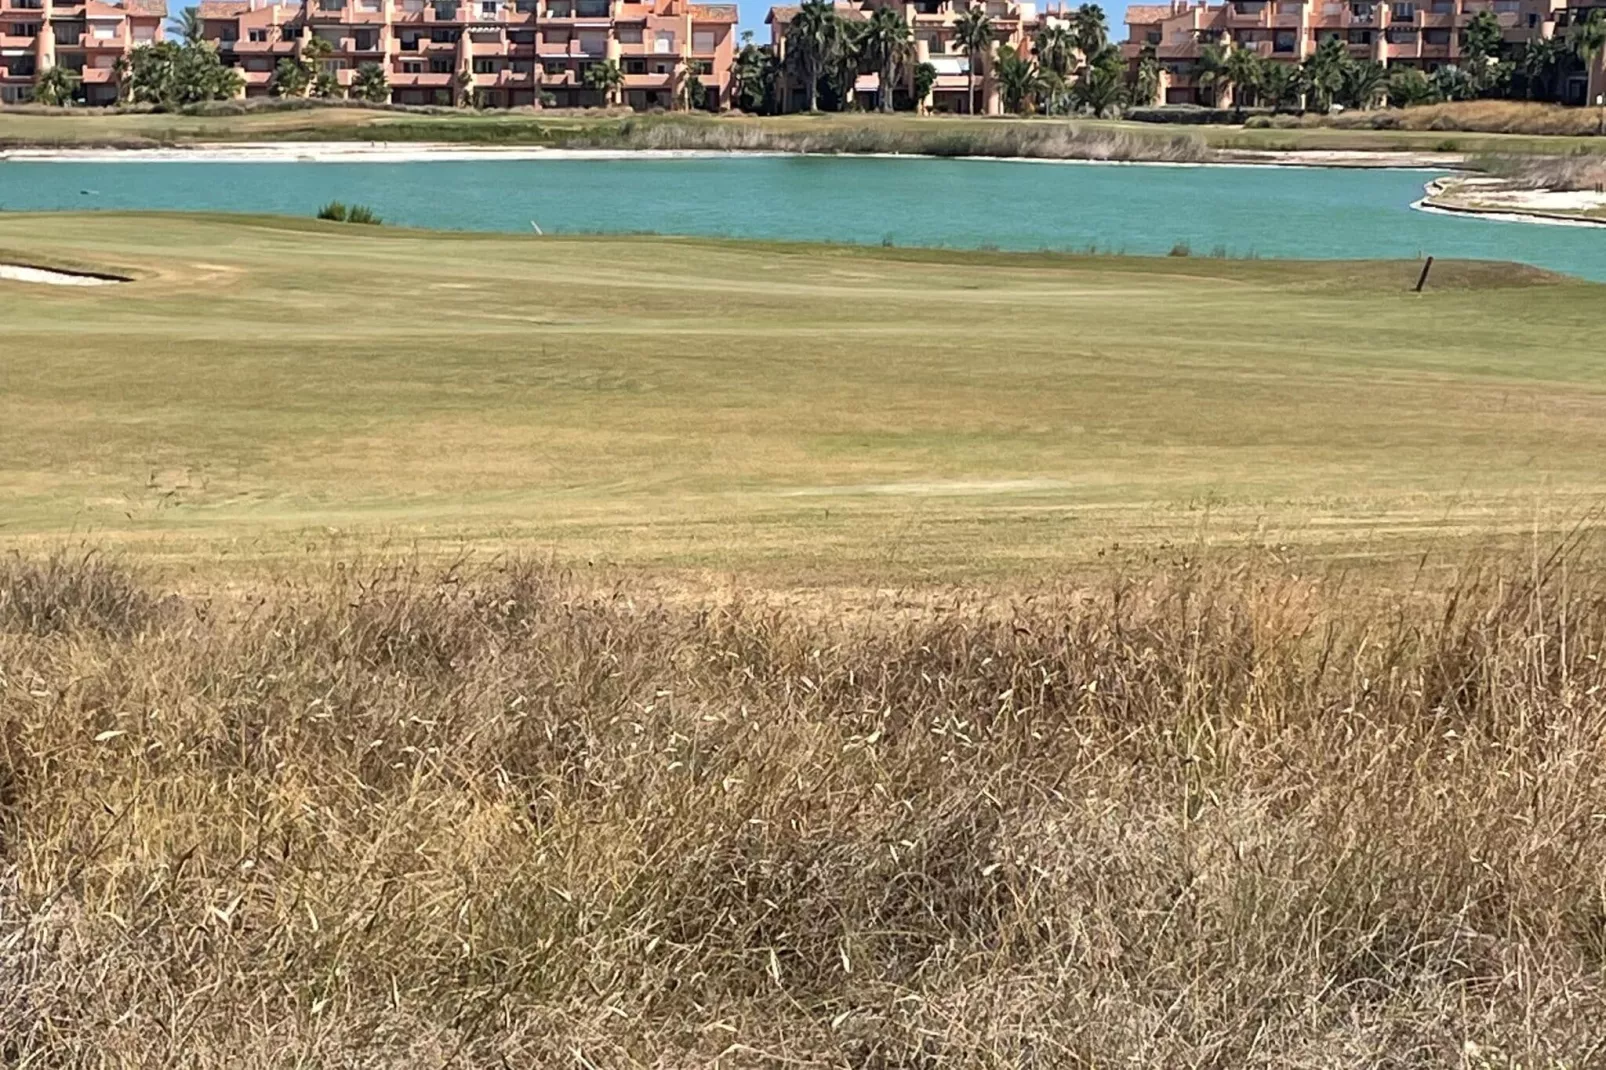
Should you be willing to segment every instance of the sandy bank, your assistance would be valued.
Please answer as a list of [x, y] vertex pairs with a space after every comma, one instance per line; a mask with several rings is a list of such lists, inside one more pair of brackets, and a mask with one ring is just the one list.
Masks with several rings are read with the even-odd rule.
[[[104, 148], [23, 148], [0, 152], [0, 161], [147, 162], [432, 162], [498, 160], [594, 160], [723, 158], [735, 155], [782, 156], [793, 153], [756, 151], [625, 149], [560, 149], [535, 146], [473, 146], [434, 142], [336, 142], [279, 142], [255, 144], [205, 143], [189, 147], [120, 149]], [[1179, 162], [1181, 166], [1209, 165], [1453, 169], [1464, 165], [1465, 158], [1459, 154], [1379, 151], [1300, 150], [1283, 152], [1234, 150], [1217, 152], [1212, 160]], [[1031, 162], [1074, 163], [1152, 163], [1156, 161], [1053, 159], [1034, 157]], [[911, 154], [899, 158], [943, 158]]]
[[1453, 176], [1432, 180], [1425, 188], [1425, 197], [1414, 206], [1424, 210], [1504, 221], [1590, 227], [1606, 226], [1606, 192], [1587, 190], [1556, 190], [1544, 188], [1523, 188], [1493, 177]]

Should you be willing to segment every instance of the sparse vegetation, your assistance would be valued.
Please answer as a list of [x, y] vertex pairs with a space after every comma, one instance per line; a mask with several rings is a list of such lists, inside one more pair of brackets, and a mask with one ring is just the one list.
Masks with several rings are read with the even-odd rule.
[[382, 221], [381, 217], [370, 208], [361, 204], [348, 206], [339, 201], [332, 201], [321, 207], [317, 213], [317, 219], [345, 223], [379, 225]]

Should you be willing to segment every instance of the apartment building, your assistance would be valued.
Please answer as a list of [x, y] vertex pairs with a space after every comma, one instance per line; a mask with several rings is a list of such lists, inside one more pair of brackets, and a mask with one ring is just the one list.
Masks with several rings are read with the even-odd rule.
[[[928, 97], [919, 103], [923, 110], [968, 114], [970, 110], [970, 57], [955, 37], [953, 28], [960, 15], [972, 6], [969, 0], [915, 0], [909, 4], [890, 0], [860, 0], [856, 3], [835, 5], [838, 17], [851, 21], [865, 21], [876, 8], [890, 6], [900, 10], [911, 29], [915, 50], [915, 63], [929, 63], [936, 71], [936, 78]], [[1040, 16], [1034, 3], [1005, 0], [981, 0], [980, 5], [993, 21], [996, 47], [1004, 44], [1029, 53], [1031, 40], [1044, 21], [1059, 18], [1057, 11]], [[796, 6], [771, 7], [766, 20], [776, 58], [785, 61], [787, 30], [800, 9]], [[1002, 114], [1002, 101], [999, 89], [984, 60], [975, 80], [978, 111], [985, 114]], [[806, 106], [803, 89], [794, 73], [788, 73], [782, 84], [782, 110], [797, 110]], [[855, 94], [871, 100], [881, 91], [877, 74], [865, 74], [858, 77]], [[906, 85], [894, 88], [907, 92], [912, 89], [912, 63], [905, 72]]]
[[[1465, 29], [1480, 12], [1493, 12], [1512, 45], [1537, 37], [1549, 37], [1568, 24], [1567, 0], [1233, 0], [1220, 4], [1176, 0], [1168, 5], [1132, 5], [1127, 12], [1128, 37], [1123, 47], [1127, 57], [1135, 62], [1145, 47], [1153, 47], [1162, 70], [1161, 99], [1166, 103], [1231, 103], [1230, 91], [1217, 100], [1196, 81], [1196, 63], [1203, 48], [1211, 43], [1253, 49], [1268, 60], [1300, 63], [1331, 37], [1343, 42], [1354, 57], [1387, 65], [1406, 65], [1430, 71], [1442, 65], [1463, 62]], [[1582, 80], [1572, 91], [1581, 103], [1585, 91]]]
[[[312, 0], [292, 5], [249, 0], [206, 0], [199, 6], [206, 38], [217, 42], [225, 62], [241, 70], [247, 96], [268, 95], [278, 61], [298, 55], [305, 42], [321, 37], [332, 49], [322, 63], [343, 87], [349, 87], [358, 66], [372, 62], [385, 69], [393, 102], [403, 104], [453, 104], [473, 85], [484, 105], [492, 107], [533, 106], [546, 99], [560, 108], [622, 103], [638, 109], [673, 106], [693, 73], [705, 91], [701, 106], [715, 111], [729, 106], [737, 7], [733, 4], [700, 4], [679, 0]], [[585, 70], [606, 60], [618, 63], [625, 81], [613, 102], [585, 86]]]
[[32, 99], [38, 78], [52, 67], [63, 67], [80, 76], [84, 98], [91, 105], [110, 105], [118, 99], [117, 61], [133, 48], [160, 40], [166, 13], [164, 0], [123, 0], [119, 3], [85, 0], [73, 3], [56, 0], [0, 0], [0, 105], [23, 103]]

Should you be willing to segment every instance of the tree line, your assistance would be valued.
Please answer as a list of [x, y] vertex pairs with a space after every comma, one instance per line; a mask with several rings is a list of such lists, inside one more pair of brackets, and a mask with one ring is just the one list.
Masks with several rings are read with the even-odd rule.
[[1300, 64], [1279, 61], [1247, 48], [1207, 43], [1193, 68], [1198, 84], [1219, 101], [1230, 89], [1236, 107], [1256, 105], [1276, 109], [1305, 108], [1325, 112], [1335, 105], [1365, 110], [1385, 102], [1396, 107], [1487, 98], [1559, 99], [1565, 76], [1592, 63], [1606, 44], [1606, 20], [1598, 10], [1572, 26], [1564, 38], [1536, 38], [1516, 46], [1507, 43], [1495, 13], [1480, 11], [1463, 31], [1461, 63], [1441, 65], [1430, 73], [1414, 67], [1385, 67], [1381, 62], [1354, 58], [1344, 40], [1329, 36]]
[[[854, 86], [861, 73], [878, 76], [877, 109], [914, 108], [927, 97], [938, 75], [933, 64], [919, 61], [913, 32], [901, 11], [891, 7], [876, 8], [863, 18], [846, 18], [826, 0], [805, 0], [786, 28], [780, 58], [772, 48], [755, 44], [748, 33], [734, 65], [733, 90], [737, 106], [749, 112], [772, 113], [781, 109], [783, 80], [795, 76], [802, 90], [806, 110], [846, 110], [856, 105]], [[1098, 4], [1087, 3], [1062, 22], [1042, 28], [1027, 51], [996, 44], [999, 30], [981, 5], [962, 10], [951, 28], [951, 45], [967, 58], [967, 110], [981, 112], [979, 76], [989, 67], [1008, 111], [1065, 114], [1077, 111], [1102, 114], [1123, 105], [1134, 93], [1120, 49], [1109, 42], [1107, 18]]]

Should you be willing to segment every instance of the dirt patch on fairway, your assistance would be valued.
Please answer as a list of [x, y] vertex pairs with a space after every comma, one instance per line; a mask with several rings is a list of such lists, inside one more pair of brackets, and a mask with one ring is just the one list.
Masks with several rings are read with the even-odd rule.
[[1063, 489], [1069, 485], [1061, 481], [1040, 479], [1017, 479], [1013, 480], [969, 481], [922, 481], [799, 488], [782, 492], [784, 496], [840, 496], [863, 495], [917, 496], [969, 496], [1020, 493]]

